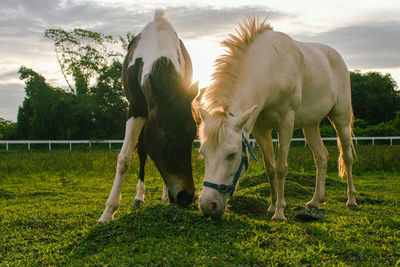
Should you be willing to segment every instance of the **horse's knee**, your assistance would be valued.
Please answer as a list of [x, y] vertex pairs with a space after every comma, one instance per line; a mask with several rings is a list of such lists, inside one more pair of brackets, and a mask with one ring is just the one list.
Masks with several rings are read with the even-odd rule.
[[273, 165], [271, 162], [266, 162], [265, 165], [265, 169], [269, 179], [274, 179], [275, 177], [275, 172], [276, 168], [274, 163]]
[[118, 163], [117, 165], [118, 171], [121, 175], [122, 174], [126, 173], [129, 167], [131, 159], [131, 156], [128, 156], [121, 153], [118, 157]]
[[284, 179], [286, 176], [288, 172], [288, 167], [287, 163], [283, 164], [279, 164], [279, 166], [278, 166], [276, 171], [277, 175], [277, 178], [280, 179]]
[[324, 152], [320, 153], [321, 154], [315, 156], [315, 159], [317, 166], [323, 167], [321, 168], [326, 169], [327, 167], [328, 160], [329, 154], [326, 150]]

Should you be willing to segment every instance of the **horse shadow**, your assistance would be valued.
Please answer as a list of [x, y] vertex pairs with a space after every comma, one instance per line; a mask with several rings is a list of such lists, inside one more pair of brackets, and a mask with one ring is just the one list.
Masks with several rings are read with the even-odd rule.
[[[241, 180], [237, 192], [229, 199], [228, 206], [228, 210], [240, 216], [250, 217], [256, 219], [270, 219], [272, 214], [266, 213], [271, 201], [270, 194], [270, 187], [266, 174], [256, 174], [252, 176], [244, 176]], [[290, 208], [299, 203], [305, 203], [311, 199], [314, 193], [315, 183], [315, 175], [305, 173], [289, 172], [287, 175], [285, 185], [285, 196], [287, 207], [285, 210], [285, 215], [290, 215]], [[329, 192], [329, 187], [343, 186], [345, 188], [346, 184], [336, 179], [336, 180], [326, 176], [326, 191]]]

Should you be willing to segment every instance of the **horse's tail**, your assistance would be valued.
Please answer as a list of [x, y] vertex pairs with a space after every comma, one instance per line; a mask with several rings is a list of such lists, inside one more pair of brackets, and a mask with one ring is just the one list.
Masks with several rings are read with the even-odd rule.
[[[343, 178], [346, 172], [346, 167], [343, 156], [343, 150], [340, 138], [339, 136], [337, 140], [340, 156], [339, 154], [338, 165], [338, 169], [339, 175], [342, 179]], [[357, 156], [353, 140], [352, 141], [352, 137], [355, 137], [353, 130], [353, 124], [355, 119], [354, 116], [353, 111], [352, 109], [351, 116], [350, 125], [351, 139], [351, 143], [352, 151], [354, 155], [356, 158], [357, 160]]]

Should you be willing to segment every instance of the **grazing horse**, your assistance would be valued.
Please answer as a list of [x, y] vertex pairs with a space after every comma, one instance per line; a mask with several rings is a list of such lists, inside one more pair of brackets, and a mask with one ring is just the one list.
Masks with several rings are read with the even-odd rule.
[[[351, 136], [352, 130], [352, 114], [349, 72], [341, 56], [332, 48], [322, 44], [299, 42], [280, 32], [275, 31], [265, 22], [258, 22], [256, 18], [248, 16], [238, 28], [236, 36], [232, 35], [222, 43], [227, 49], [227, 54], [218, 57], [212, 85], [204, 92], [199, 110], [202, 121], [199, 131], [201, 145], [200, 149], [205, 161], [205, 174], [204, 185], [200, 198], [200, 208], [206, 216], [219, 217], [224, 213], [227, 199], [235, 189], [238, 178], [244, 171], [243, 165], [248, 165], [247, 156], [247, 138], [253, 134], [263, 153], [265, 169], [270, 183], [271, 201], [268, 212], [273, 214], [272, 220], [285, 221], [284, 210], [286, 206], [284, 195], [284, 183], [288, 171], [287, 158], [294, 128], [301, 128], [313, 154], [317, 169], [315, 193], [311, 201], [306, 204], [310, 208], [317, 208], [324, 199], [325, 179], [328, 154], [320, 136], [319, 125], [322, 119], [327, 116], [335, 128], [339, 137], [338, 144], [340, 152], [339, 165], [340, 176], [347, 172], [348, 192], [348, 207], [353, 208], [357, 207], [355, 196], [356, 192], [352, 180], [353, 149]], [[277, 160], [276, 164], [271, 132], [275, 129], [278, 133], [279, 141]]]
[[162, 10], [157, 10], [153, 20], [130, 42], [127, 55], [123, 63], [122, 78], [124, 91], [129, 103], [129, 108], [124, 141], [118, 159], [115, 180], [104, 211], [98, 222], [106, 222], [112, 219], [120, 204], [121, 187], [135, 148], [137, 145], [140, 162], [139, 178], [134, 206], [140, 205], [144, 200], [145, 187], [144, 180], [144, 170], [147, 154], [151, 157], [164, 180], [163, 194], [162, 198], [164, 202], [172, 201], [184, 206], [192, 202], [195, 190], [192, 173], [191, 158], [192, 144], [196, 134], [196, 125], [192, 114], [191, 103], [198, 91], [198, 83], [191, 85], [192, 77], [192, 66], [190, 57], [183, 43], [178, 37]]

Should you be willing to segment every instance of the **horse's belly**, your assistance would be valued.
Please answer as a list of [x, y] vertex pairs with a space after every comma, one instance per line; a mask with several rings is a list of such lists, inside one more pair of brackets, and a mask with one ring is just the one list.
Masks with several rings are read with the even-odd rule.
[[295, 115], [294, 128], [296, 129], [316, 125], [324, 118], [327, 116], [332, 109], [336, 101], [336, 97], [334, 93], [327, 96], [319, 98], [314, 98], [307, 101], [303, 101], [299, 108], [296, 111]]

